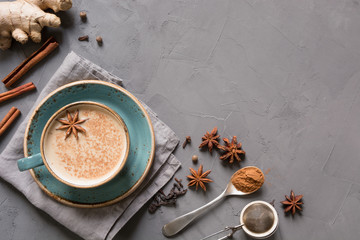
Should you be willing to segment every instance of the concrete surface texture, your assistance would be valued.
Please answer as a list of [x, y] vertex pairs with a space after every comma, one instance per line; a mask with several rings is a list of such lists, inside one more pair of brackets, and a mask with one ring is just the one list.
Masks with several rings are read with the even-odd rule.
[[[306, 239], [358, 239], [360, 235], [360, 150], [360, 5], [358, 0], [272, 0], [164, 0], [88, 1], [74, 0], [73, 9], [58, 14], [62, 20], [62, 27], [58, 29], [44, 28], [43, 38], [53, 35], [60, 41], [60, 48], [26, 74], [22, 83], [33, 81], [40, 91], [68, 53], [72, 50], [125, 80], [125, 87], [150, 106], [166, 124], [170, 126], [183, 141], [188, 134], [194, 140], [184, 150], [179, 146], [174, 155], [182, 161], [182, 167], [175, 176], [186, 180], [190, 167], [196, 168], [201, 164], [212, 171], [209, 177], [215, 181], [209, 185], [206, 193], [192, 189], [183, 197], [179, 198], [176, 207], [163, 207], [153, 215], [147, 212], [148, 202], [118, 234], [114, 239], [165, 239], [161, 233], [161, 227], [174, 218], [207, 203], [221, 193], [234, 172], [241, 167], [251, 165], [259, 166], [266, 174], [266, 183], [259, 192], [246, 197], [229, 197], [173, 239], [199, 239], [225, 227], [238, 225], [240, 212], [247, 203], [254, 200], [274, 201], [280, 220], [279, 229], [271, 239], [297, 240]], [[53, 220], [45, 213], [35, 208], [15, 189], [4, 181], [0, 181], [0, 239], [80, 239]], [[219, 152], [210, 153], [197, 150], [203, 134], [218, 125], [220, 136], [229, 138], [236, 134], [246, 153], [246, 159], [239, 164], [229, 165], [219, 159]], [[40, 45], [31, 43], [24, 45], [13, 43], [11, 49], [0, 53], [0, 79], [4, 77]], [[24, 114], [0, 141], [1, 152], [37, 98], [38, 93], [31, 93], [0, 105], [1, 118], [14, 105]], [[294, 217], [286, 216], [280, 203], [291, 190], [304, 195], [304, 211]], [[86, 11], [88, 18], [86, 24], [80, 20], [79, 11]], [[90, 42], [80, 42], [76, 39], [82, 35], [89, 35]], [[100, 48], [94, 39], [99, 34], [105, 43]], [[199, 155], [199, 163], [195, 166], [190, 159], [193, 154]], [[237, 232], [234, 239], [250, 239], [242, 232]], [[168, 183], [165, 192], [172, 187]], [[0, 85], [1, 91], [5, 91], [5, 87]]]

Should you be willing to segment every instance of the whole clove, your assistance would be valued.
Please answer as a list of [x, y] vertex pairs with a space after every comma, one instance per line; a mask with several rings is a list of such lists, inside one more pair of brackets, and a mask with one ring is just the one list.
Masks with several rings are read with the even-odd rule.
[[148, 210], [151, 213], [157, 212], [155, 211], [162, 206], [167, 205], [176, 205], [177, 197], [185, 195], [188, 189], [184, 189], [182, 183], [181, 184], [182, 179], [179, 179], [175, 178], [175, 182], [176, 181], [173, 185], [172, 189], [170, 191], [167, 195], [161, 190], [157, 193], [153, 199], [152, 203], [149, 205]]
[[181, 188], [183, 188], [183, 186], [181, 182], [182, 182], [182, 179], [180, 179], [180, 180], [175, 177], [175, 181], [178, 183]]
[[191, 137], [190, 136], [186, 136], [186, 138], [182, 146], [183, 148], [184, 149], [188, 143], [191, 143]]
[[88, 41], [89, 40], [89, 36], [87, 35], [86, 35], [79, 37], [78, 40], [81, 41]]
[[181, 189], [181, 188], [179, 184], [178, 183], [174, 183], [173, 187], [174, 185], [174, 189], [175, 187], [179, 192]]

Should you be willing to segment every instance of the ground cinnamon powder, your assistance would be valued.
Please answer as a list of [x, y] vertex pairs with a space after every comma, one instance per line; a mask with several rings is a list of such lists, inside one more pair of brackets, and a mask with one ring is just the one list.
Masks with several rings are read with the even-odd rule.
[[262, 171], [259, 168], [255, 167], [245, 167], [235, 172], [231, 178], [231, 181], [237, 190], [248, 193], [248, 192], [252, 192], [257, 190], [258, 189], [263, 185], [264, 181], [264, 175]]

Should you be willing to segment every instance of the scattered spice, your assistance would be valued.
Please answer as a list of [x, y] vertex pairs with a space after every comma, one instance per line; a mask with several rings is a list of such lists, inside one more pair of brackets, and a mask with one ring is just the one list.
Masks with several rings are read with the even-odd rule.
[[25, 93], [36, 89], [35, 85], [31, 82], [29, 83], [28, 83], [13, 89], [0, 94], [0, 103], [13, 98], [20, 95]]
[[157, 194], [156, 194], [151, 204], [149, 205], [148, 210], [150, 213], [154, 213], [157, 209], [163, 205], [175, 205], [177, 197], [180, 196], [185, 195], [188, 189], [184, 189], [182, 183], [182, 179], [178, 180], [180, 179], [175, 178], [176, 183], [174, 183], [172, 188], [167, 196], [161, 189]]
[[175, 177], [176, 178], [174, 178], [177, 183], [180, 187], [181, 188], [183, 188], [183, 186], [181, 182], [182, 182], [182, 179], [180, 179], [180, 180]]
[[87, 35], [86, 35], [79, 37], [78, 40], [81, 41], [88, 41], [89, 40], [89, 36]]
[[80, 120], [79, 117], [79, 110], [77, 110], [73, 118], [69, 111], [66, 111], [67, 118], [68, 120], [61, 119], [57, 119], [57, 121], [58, 121], [64, 125], [56, 129], [58, 130], [62, 130], [67, 129], [65, 137], [66, 140], [71, 134], [72, 132], [75, 136], [77, 140], [78, 138], [78, 132], [81, 132], [86, 133], [86, 130], [80, 126], [78, 125], [85, 122], [87, 119]]
[[232, 184], [234, 185], [237, 190], [247, 193], [249, 193], [253, 192], [257, 190], [263, 185], [264, 181], [264, 175], [262, 171], [258, 168], [256, 167], [246, 167], [239, 170], [232, 175], [231, 180]]
[[184, 149], [188, 143], [191, 143], [191, 137], [190, 136], [186, 136], [186, 138], [182, 146], [183, 148]]
[[2, 80], [6, 87], [10, 87], [15, 83], [27, 72], [34, 66], [56, 49], [59, 45], [59, 44], [55, 39], [54, 37], [50, 37], [38, 50], [33, 53], [19, 65], [8, 75]]
[[241, 150], [242, 144], [237, 142], [237, 137], [235, 136], [233, 136], [231, 143], [228, 138], [223, 138], [224, 143], [225, 141], [225, 146], [221, 146], [220, 144], [219, 149], [220, 149], [226, 152], [226, 153], [221, 156], [220, 157], [221, 160], [225, 160], [230, 158], [229, 162], [230, 164], [234, 162], [234, 158], [235, 159], [239, 162], [241, 161], [241, 157], [240, 159], [239, 154], [241, 154], [245, 155], [245, 151]]
[[197, 155], [193, 155], [192, 158], [193, 163], [197, 163], [198, 161], [198, 156]]
[[87, 17], [87, 15], [85, 11], [81, 11], [79, 15], [80, 15], [80, 18], [84, 21], [86, 21]]
[[304, 203], [301, 201], [300, 200], [302, 199], [303, 195], [295, 195], [292, 189], [289, 196], [285, 195], [286, 200], [281, 202], [284, 205], [285, 209], [284, 211], [285, 213], [291, 211], [292, 215], [295, 215], [295, 213], [297, 210], [302, 211], [301, 205]]
[[97, 36], [96, 39], [96, 40], [99, 46], [100, 45], [101, 46], [103, 44], [103, 40], [101, 36]]
[[192, 168], [189, 168], [192, 175], [190, 175], [186, 176], [190, 179], [191, 179], [188, 184], [188, 186], [192, 186], [195, 185], [197, 190], [199, 185], [205, 192], [206, 190], [206, 188], [205, 183], [214, 182], [210, 179], [206, 178], [211, 172], [211, 170], [209, 170], [203, 173], [203, 165], [200, 165], [200, 166], [197, 172]]
[[0, 124], [0, 136], [7, 130], [21, 113], [17, 108], [13, 107], [10, 110], [1, 121]]
[[219, 145], [218, 141], [217, 140], [220, 136], [221, 135], [217, 135], [217, 127], [213, 127], [215, 128], [209, 134], [208, 130], [205, 135], [202, 138], [203, 142], [200, 144], [199, 148], [202, 148], [206, 146], [208, 147], [210, 153], [212, 154], [212, 150], [215, 145], [216, 149]]

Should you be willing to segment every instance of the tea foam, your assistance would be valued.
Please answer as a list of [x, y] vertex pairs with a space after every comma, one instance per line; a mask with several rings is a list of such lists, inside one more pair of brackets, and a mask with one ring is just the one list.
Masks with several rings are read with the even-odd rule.
[[[73, 106], [67, 110], [74, 116], [75, 111], [79, 109], [79, 119], [89, 119], [79, 125], [87, 131], [84, 133], [78, 132], [78, 139], [72, 134], [65, 140], [66, 130], [57, 130], [62, 124], [55, 120], [51, 122], [44, 137], [44, 154], [49, 167], [57, 176], [68, 183], [80, 186], [84, 186], [95, 185], [105, 181], [115, 173], [121, 165], [126, 154], [127, 145], [126, 134], [125, 130], [121, 122], [110, 112], [104, 108], [93, 104], [81, 104], [83, 105]], [[55, 118], [67, 120], [65, 110]]]

